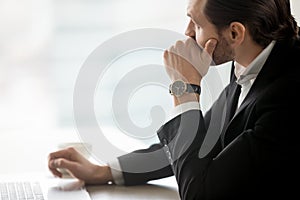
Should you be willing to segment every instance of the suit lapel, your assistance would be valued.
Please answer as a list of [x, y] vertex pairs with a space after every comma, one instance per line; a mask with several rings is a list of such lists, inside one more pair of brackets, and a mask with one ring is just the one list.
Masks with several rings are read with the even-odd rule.
[[278, 44], [274, 46], [274, 48], [266, 62], [261, 71], [258, 75], [250, 90], [239, 108], [235, 114], [233, 118], [245, 109], [251, 102], [255, 101], [260, 94], [281, 74], [283, 74], [284, 70], [283, 71], [280, 67], [283, 63], [283, 54], [280, 49], [284, 48], [279, 46], [283, 46], [279, 44]]
[[[284, 63], [288, 54], [288, 50], [285, 45], [281, 44], [276, 44], [260, 73], [258, 75], [250, 90], [239, 108], [234, 115], [230, 120], [225, 128], [223, 136], [224, 145], [232, 141], [230, 139], [237, 137], [241, 132], [236, 132], [229, 131], [233, 121], [237, 118], [237, 116], [242, 114], [246, 116], [241, 119], [245, 119], [251, 113], [244, 113], [245, 109], [257, 99], [268, 86], [282, 74], [288, 69], [284, 69], [280, 68], [284, 66], [288, 63]], [[244, 123], [246, 120], [239, 122], [240, 123]], [[230, 112], [228, 115], [230, 116]], [[227, 111], [231, 112], [230, 110]]]
[[225, 102], [225, 107], [222, 109], [225, 109], [226, 113], [224, 122], [223, 123], [223, 129], [221, 135], [221, 139], [222, 145], [224, 148], [224, 142], [225, 132], [231, 119], [233, 116], [236, 110], [238, 102], [240, 91], [240, 87], [236, 82], [232, 82], [229, 88], [227, 96]]

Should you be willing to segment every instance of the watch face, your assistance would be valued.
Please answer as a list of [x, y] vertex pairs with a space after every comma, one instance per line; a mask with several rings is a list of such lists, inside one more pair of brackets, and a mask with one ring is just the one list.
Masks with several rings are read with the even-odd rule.
[[176, 81], [172, 84], [171, 89], [171, 91], [173, 95], [177, 96], [181, 96], [185, 93], [186, 89], [186, 84], [182, 81]]

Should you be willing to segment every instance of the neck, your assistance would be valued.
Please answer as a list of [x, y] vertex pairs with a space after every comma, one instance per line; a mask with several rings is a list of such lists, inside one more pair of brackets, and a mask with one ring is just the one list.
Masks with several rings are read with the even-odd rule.
[[251, 40], [252, 41], [247, 41], [243, 42], [243, 44], [237, 49], [236, 50], [236, 57], [235, 61], [239, 63], [240, 64], [245, 67], [249, 66], [252, 61], [262, 52], [264, 48], [261, 46], [257, 44]]

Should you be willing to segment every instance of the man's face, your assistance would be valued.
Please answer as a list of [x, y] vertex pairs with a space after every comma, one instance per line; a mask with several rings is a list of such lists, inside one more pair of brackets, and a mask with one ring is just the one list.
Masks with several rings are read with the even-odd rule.
[[185, 34], [190, 37], [194, 38], [197, 42], [199, 46], [203, 48], [208, 40], [213, 38], [219, 41], [213, 54], [213, 60], [216, 65], [222, 64], [226, 62], [234, 60], [234, 51], [230, 46], [224, 34], [219, 33], [214, 25], [210, 23], [205, 15], [203, 10], [207, 0], [190, 0], [187, 11], [187, 15], [191, 18]]

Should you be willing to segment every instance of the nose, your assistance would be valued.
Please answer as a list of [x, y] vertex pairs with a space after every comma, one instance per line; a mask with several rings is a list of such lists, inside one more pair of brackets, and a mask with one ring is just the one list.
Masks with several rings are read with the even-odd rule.
[[194, 24], [192, 20], [190, 20], [185, 32], [185, 34], [186, 36], [194, 38], [195, 36]]

